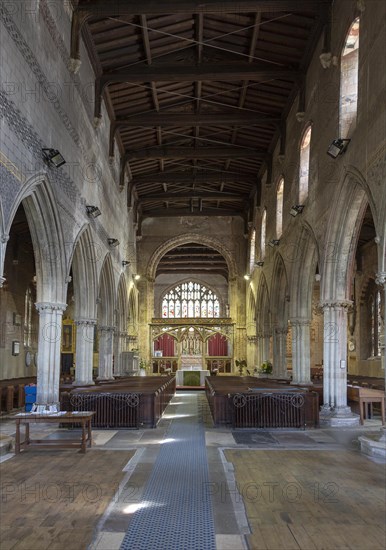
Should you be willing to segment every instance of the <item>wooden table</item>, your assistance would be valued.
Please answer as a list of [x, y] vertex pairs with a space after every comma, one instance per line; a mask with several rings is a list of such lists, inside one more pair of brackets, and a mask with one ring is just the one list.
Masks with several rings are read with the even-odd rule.
[[370, 414], [372, 417], [372, 403], [380, 403], [381, 407], [381, 411], [382, 425], [385, 425], [385, 393], [383, 390], [379, 390], [348, 385], [347, 386], [347, 396], [348, 400], [359, 402], [360, 416], [360, 421], [363, 426], [365, 418], [366, 420], [369, 417], [368, 412], [369, 405], [371, 410]]
[[[25, 449], [28, 446], [38, 446], [48, 448], [54, 447], [63, 448], [69, 448], [80, 447], [82, 453], [86, 453], [86, 444], [91, 448], [92, 440], [91, 422], [92, 416], [96, 413], [87, 411], [80, 411], [78, 412], [68, 412], [44, 414], [28, 413], [20, 413], [15, 416], [16, 426], [15, 455], [19, 453], [21, 449]], [[38, 424], [41, 423], [80, 424], [82, 428], [82, 434], [81, 439], [56, 439], [50, 440], [46, 439], [40, 440], [34, 440], [30, 439], [30, 424]], [[25, 424], [25, 439], [21, 442], [20, 431], [21, 424]]]

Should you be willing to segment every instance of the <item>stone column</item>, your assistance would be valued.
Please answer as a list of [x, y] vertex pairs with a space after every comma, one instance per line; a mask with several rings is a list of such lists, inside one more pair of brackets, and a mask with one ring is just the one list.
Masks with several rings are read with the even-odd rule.
[[37, 310], [39, 314], [38, 353], [37, 376], [37, 403], [41, 404], [56, 403], [59, 401], [60, 364], [62, 321], [63, 312], [68, 305], [62, 303], [40, 302], [35, 304]]
[[286, 361], [286, 340], [288, 331], [287, 327], [283, 327], [274, 329], [273, 352], [273, 376], [280, 378], [287, 378], [288, 376]]
[[114, 327], [108, 326], [100, 326], [99, 329], [100, 336], [99, 341], [99, 365], [98, 380], [113, 380], [113, 345]]
[[324, 358], [323, 381], [324, 389], [324, 402], [321, 411], [321, 421], [332, 426], [338, 426], [359, 425], [359, 416], [353, 414], [350, 408], [347, 404], [347, 310], [352, 305], [351, 301], [344, 301], [326, 302], [322, 304], [324, 315], [324, 348], [323, 352]]
[[94, 328], [98, 322], [93, 319], [80, 319], [75, 321], [76, 329], [76, 347], [75, 370], [75, 380], [72, 384], [76, 386], [92, 385], [94, 384], [93, 377], [93, 358], [94, 336]]
[[121, 353], [127, 350], [127, 333], [123, 331], [115, 332], [114, 343], [114, 367], [113, 369], [114, 373], [114, 377], [118, 377], [123, 376], [121, 357]]
[[290, 321], [292, 329], [292, 384], [312, 385], [310, 374], [310, 320], [297, 318], [292, 318]]
[[[386, 323], [384, 319], [383, 330], [383, 334], [381, 334], [380, 342], [381, 346], [381, 366], [384, 371], [385, 379], [386, 383], [386, 370], [385, 357], [386, 335]], [[376, 274], [376, 278], [375, 283], [383, 287], [384, 293], [384, 297], [385, 311], [386, 313], [386, 272], [379, 272]]]

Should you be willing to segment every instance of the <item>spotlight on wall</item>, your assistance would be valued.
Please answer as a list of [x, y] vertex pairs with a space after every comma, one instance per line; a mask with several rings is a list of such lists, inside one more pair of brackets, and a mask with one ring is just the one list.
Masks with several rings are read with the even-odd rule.
[[108, 238], [108, 242], [109, 246], [114, 247], [118, 246], [119, 244], [119, 243], [118, 239], [114, 238]]
[[256, 260], [255, 265], [259, 267], [263, 267], [264, 265], [264, 261], [260, 260], [261, 261], [257, 261]]
[[304, 208], [304, 205], [293, 205], [290, 210], [290, 214], [294, 217], [295, 217], [299, 214], [301, 214]]
[[245, 274], [244, 277], [245, 280], [248, 281], [250, 280], [250, 276], [247, 274]]
[[122, 266], [124, 267], [128, 265], [130, 265], [130, 261], [124, 260], [122, 262]]
[[88, 215], [91, 217], [95, 218], [102, 214], [101, 213], [101, 212], [97, 206], [87, 205], [86, 206], [86, 210]]
[[63, 157], [58, 150], [50, 148], [44, 148], [42, 149], [44, 161], [47, 163], [45, 164], [51, 165], [51, 164], [57, 168], [58, 168], [66, 163], [65, 159]]
[[343, 139], [339, 138], [332, 141], [327, 151], [328, 155], [335, 159], [346, 151], [347, 147], [351, 140], [349, 139]]
[[135, 280], [138, 280], [142, 277], [138, 274], [136, 274], [134, 277]]
[[275, 248], [274, 247], [279, 245], [280, 244], [280, 240], [278, 239], [272, 239], [272, 240], [268, 242], [268, 244], [271, 248]]

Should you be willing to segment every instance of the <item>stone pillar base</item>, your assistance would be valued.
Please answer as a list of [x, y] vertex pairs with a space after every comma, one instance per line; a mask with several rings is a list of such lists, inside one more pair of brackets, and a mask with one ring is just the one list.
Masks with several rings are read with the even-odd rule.
[[93, 380], [89, 381], [82, 381], [76, 380], [71, 384], [74, 386], [88, 386], [95, 385], [95, 382]]
[[381, 437], [377, 434], [378, 435], [368, 436], [360, 436], [358, 439], [360, 443], [361, 447], [361, 452], [369, 456], [377, 458], [381, 458], [386, 459], [386, 430], [382, 428]]
[[99, 376], [95, 379], [98, 381], [110, 381], [116, 379], [113, 377], [104, 377]]
[[352, 413], [352, 412], [349, 406], [332, 409], [326, 407], [322, 407], [320, 414], [320, 423], [321, 427], [352, 427], [359, 426], [360, 422], [360, 418], [359, 415]]
[[290, 383], [290, 385], [296, 385], [309, 386], [313, 386], [313, 382], [309, 380], [303, 381], [296, 381], [292, 380]]

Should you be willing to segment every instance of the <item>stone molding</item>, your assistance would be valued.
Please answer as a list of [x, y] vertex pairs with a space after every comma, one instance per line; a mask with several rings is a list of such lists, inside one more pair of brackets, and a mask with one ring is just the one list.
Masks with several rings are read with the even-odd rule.
[[321, 305], [324, 311], [331, 309], [337, 310], [342, 309], [347, 309], [347, 310], [353, 307], [353, 302], [350, 300], [339, 300], [337, 301], [330, 301], [322, 302]]
[[386, 272], [382, 271], [377, 273], [376, 272], [376, 277], [375, 281], [377, 285], [383, 286], [386, 291]]
[[50, 311], [48, 312], [60, 311], [62, 312], [66, 310], [67, 306], [67, 304], [60, 303], [46, 302], [38, 302], [34, 304], [36, 308], [39, 313], [39, 314], [43, 311]]
[[111, 333], [115, 331], [116, 330], [115, 327], [111, 326], [99, 326], [98, 328], [99, 332], [104, 332], [108, 333], [111, 332]]
[[75, 320], [75, 325], [78, 326], [93, 326], [97, 325], [97, 320], [93, 319], [77, 319], [79, 320]]
[[295, 319], [290, 319], [290, 321], [291, 327], [298, 326], [307, 326], [311, 325], [311, 321], [310, 319], [306, 319], [294, 318]]

